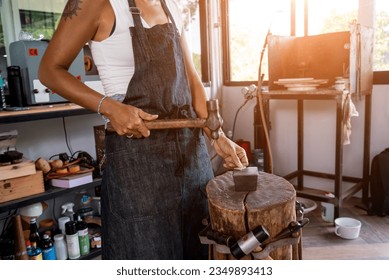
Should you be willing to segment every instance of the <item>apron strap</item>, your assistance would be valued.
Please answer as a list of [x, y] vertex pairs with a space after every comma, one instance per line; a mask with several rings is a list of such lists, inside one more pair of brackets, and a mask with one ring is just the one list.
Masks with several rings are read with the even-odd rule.
[[[128, 0], [129, 8], [130, 12], [132, 15], [134, 22], [134, 28], [130, 28], [130, 32], [132, 37], [138, 37], [139, 41], [142, 46], [142, 50], [143, 54], [147, 61], [150, 61], [153, 56], [153, 52], [144, 29], [141, 18], [141, 11], [136, 5], [134, 0]], [[179, 34], [175, 21], [171, 13], [166, 4], [165, 0], [160, 0], [163, 9], [168, 18], [172, 23], [177, 34]]]
[[168, 8], [166, 3], [165, 0], [159, 0], [161, 1], [161, 5], [168, 17], [171, 21], [173, 25], [174, 26], [176, 31], [178, 32], [178, 30], [174, 19], [169, 9]]
[[135, 1], [133, 0], [128, 0], [129, 8], [130, 12], [132, 15], [134, 22], [134, 28], [130, 27], [130, 33], [132, 37], [136, 37], [141, 45], [142, 52], [144, 57], [146, 61], [150, 61], [153, 56], [153, 52], [146, 34], [143, 29], [143, 27], [141, 19], [141, 11], [137, 6], [136, 8]]

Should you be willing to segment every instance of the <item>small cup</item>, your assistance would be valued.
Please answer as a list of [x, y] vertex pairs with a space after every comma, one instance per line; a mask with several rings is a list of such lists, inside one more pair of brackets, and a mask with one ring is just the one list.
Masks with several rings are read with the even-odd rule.
[[361, 226], [361, 222], [358, 220], [351, 218], [345, 217], [341, 217], [336, 219], [335, 220], [335, 234], [340, 237], [346, 239], [354, 239], [358, 238], [360, 232]]

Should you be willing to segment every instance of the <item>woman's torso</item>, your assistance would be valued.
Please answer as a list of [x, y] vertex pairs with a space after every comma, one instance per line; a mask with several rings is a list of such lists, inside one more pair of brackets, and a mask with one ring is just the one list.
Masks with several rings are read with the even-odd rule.
[[[128, 27], [134, 26], [133, 18], [129, 10], [128, 0], [109, 0], [115, 15], [115, 29], [109, 37], [101, 41], [90, 41], [89, 44], [94, 62], [98, 70], [100, 78], [102, 82], [105, 94], [109, 96], [122, 96], [123, 99], [127, 90], [128, 84], [134, 73], [135, 69], [131, 35]], [[176, 23], [178, 30], [182, 30], [182, 23], [181, 14], [174, 0], [166, 0], [166, 3]], [[149, 28], [146, 22], [142, 19], [143, 27]]]

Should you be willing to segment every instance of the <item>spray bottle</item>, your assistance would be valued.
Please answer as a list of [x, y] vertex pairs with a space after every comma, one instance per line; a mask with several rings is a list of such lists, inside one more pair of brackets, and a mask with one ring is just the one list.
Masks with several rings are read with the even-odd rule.
[[74, 214], [75, 214], [73, 209], [74, 207], [74, 203], [70, 202], [66, 203], [61, 206], [62, 210], [62, 212], [61, 214], [66, 217], [69, 217], [71, 222], [72, 221], [74, 220]]

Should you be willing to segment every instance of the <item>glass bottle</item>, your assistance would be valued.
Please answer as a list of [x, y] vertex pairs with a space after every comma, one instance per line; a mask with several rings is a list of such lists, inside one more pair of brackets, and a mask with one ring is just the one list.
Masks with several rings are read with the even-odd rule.
[[53, 242], [51, 238], [48, 234], [45, 234], [43, 235], [42, 246], [43, 260], [56, 260], [55, 247], [54, 248]]
[[36, 246], [39, 247], [40, 247], [41, 243], [41, 240], [37, 224], [36, 218], [31, 218], [30, 221], [30, 230], [29, 239], [32, 246], [35, 241]]
[[26, 249], [28, 257], [29, 260], [32, 255], [32, 249], [31, 244], [29, 240], [27, 240], [26, 243]]

